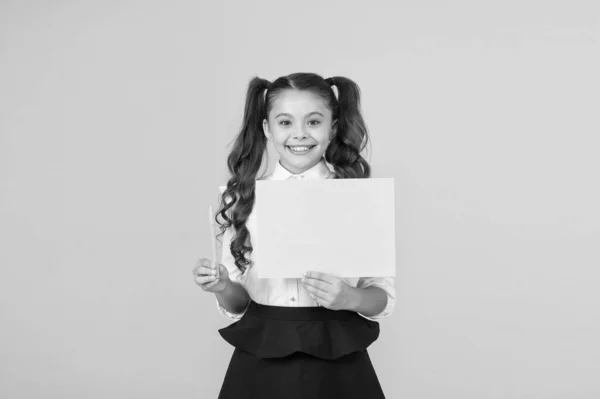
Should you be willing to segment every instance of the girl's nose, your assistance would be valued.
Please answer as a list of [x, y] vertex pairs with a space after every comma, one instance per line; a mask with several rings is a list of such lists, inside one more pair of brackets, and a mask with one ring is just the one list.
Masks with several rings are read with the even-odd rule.
[[294, 133], [294, 138], [302, 138], [306, 137], [306, 135], [302, 126], [299, 126], [296, 130], [295, 135]]

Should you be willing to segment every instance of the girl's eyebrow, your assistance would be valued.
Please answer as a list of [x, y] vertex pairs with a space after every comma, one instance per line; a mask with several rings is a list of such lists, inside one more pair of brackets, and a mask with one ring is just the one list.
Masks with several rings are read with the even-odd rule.
[[[281, 116], [285, 116], [293, 119], [292, 115], [287, 113], [280, 113], [276, 115], [275, 118], [277, 118]], [[307, 117], [313, 115], [313, 114], [317, 114], [323, 117], [325, 116], [321, 113], [316, 111], [314, 111], [308, 114], [307, 113]]]

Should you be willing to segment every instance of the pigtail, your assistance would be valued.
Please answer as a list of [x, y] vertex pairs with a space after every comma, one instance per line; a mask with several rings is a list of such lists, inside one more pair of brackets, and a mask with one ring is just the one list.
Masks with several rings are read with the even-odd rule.
[[[216, 219], [221, 228], [220, 236], [230, 227], [234, 228], [234, 237], [230, 246], [230, 250], [235, 259], [236, 265], [243, 273], [250, 262], [244, 255], [253, 250], [250, 242], [250, 234], [246, 226], [246, 222], [252, 210], [255, 197], [255, 180], [262, 163], [267, 144], [267, 140], [263, 133], [262, 122], [266, 115], [265, 100], [265, 91], [271, 83], [267, 80], [256, 77], [250, 81], [247, 92], [244, 115], [241, 129], [235, 140], [232, 150], [227, 159], [228, 168], [231, 175], [221, 199], [221, 204]], [[217, 219], [220, 215], [224, 222]]]
[[[325, 101], [336, 121], [336, 133], [332, 138], [325, 152], [325, 160], [334, 167], [335, 178], [370, 178], [370, 165], [360, 154], [368, 142], [368, 132], [360, 110], [360, 90], [357, 84], [351, 80], [343, 77], [335, 77], [324, 79], [315, 73], [297, 73], [281, 77], [272, 82], [256, 77], [250, 81], [247, 92], [243, 122], [227, 160], [228, 168], [231, 175], [221, 199], [221, 204], [214, 220], [221, 226], [221, 237], [229, 227], [235, 231], [229, 248], [238, 268], [244, 273], [252, 261], [245, 256], [253, 250], [246, 222], [253, 208], [255, 197], [255, 182], [267, 149], [267, 141], [263, 129], [263, 122], [278, 95], [284, 90], [308, 90], [316, 94]], [[331, 86], [336, 86], [338, 93], [337, 99]]]
[[325, 160], [334, 167], [336, 178], [370, 178], [370, 167], [368, 163], [360, 154], [368, 142], [368, 131], [360, 111], [360, 90], [358, 85], [350, 79], [343, 77], [332, 77], [325, 80], [330, 86], [336, 85], [338, 93], [338, 101], [333, 113], [333, 118], [337, 120], [337, 131], [330, 143], [325, 153]]

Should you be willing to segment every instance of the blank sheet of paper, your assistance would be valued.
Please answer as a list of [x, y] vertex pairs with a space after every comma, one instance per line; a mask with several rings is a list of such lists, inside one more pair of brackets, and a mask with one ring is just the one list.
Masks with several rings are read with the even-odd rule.
[[253, 257], [258, 278], [299, 278], [307, 270], [321, 271], [341, 277], [372, 277], [395, 276], [395, 237], [394, 178], [372, 178], [365, 179], [283, 180], [256, 180], [255, 202], [254, 209], [257, 227], [253, 243]]

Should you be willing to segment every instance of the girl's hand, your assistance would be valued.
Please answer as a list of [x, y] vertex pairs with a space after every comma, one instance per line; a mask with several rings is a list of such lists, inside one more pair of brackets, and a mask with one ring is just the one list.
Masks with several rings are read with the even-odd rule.
[[305, 273], [302, 282], [311, 297], [320, 305], [326, 308], [334, 310], [342, 310], [351, 308], [352, 294], [352, 288], [341, 278], [321, 272], [310, 271]]
[[214, 262], [205, 258], [200, 258], [196, 263], [193, 272], [195, 278], [195, 282], [205, 291], [214, 293], [223, 291], [230, 281], [227, 268], [220, 264], [218, 265], [219, 269], [219, 278], [216, 277], [216, 268]]

